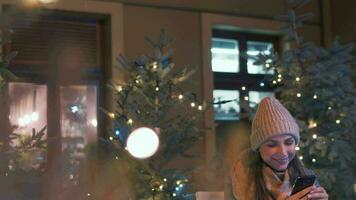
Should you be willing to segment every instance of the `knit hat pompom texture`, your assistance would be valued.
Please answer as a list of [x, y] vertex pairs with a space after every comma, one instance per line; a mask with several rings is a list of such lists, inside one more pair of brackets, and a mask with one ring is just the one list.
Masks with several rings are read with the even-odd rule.
[[260, 145], [268, 139], [274, 136], [287, 134], [293, 136], [295, 140], [296, 144], [298, 144], [300, 139], [299, 128], [295, 120], [288, 111], [276, 98], [272, 97], [265, 97], [260, 103], [258, 107], [257, 111], [252, 123], [252, 132], [250, 137], [251, 149], [255, 151], [260, 147]]

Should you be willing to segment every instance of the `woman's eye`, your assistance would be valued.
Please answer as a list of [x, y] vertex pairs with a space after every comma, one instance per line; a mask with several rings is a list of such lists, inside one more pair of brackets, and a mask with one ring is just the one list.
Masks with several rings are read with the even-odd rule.
[[276, 144], [272, 143], [271, 144], [267, 144], [267, 146], [273, 148], [271, 147], [276, 147]]
[[293, 145], [294, 143], [294, 141], [287, 141], [286, 140], [285, 145]]

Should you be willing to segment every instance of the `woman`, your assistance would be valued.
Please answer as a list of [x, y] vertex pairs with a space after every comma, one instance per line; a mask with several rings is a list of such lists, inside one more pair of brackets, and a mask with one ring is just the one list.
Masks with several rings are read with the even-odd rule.
[[297, 177], [314, 174], [311, 170], [306, 169], [297, 157], [295, 148], [300, 139], [298, 126], [289, 112], [278, 100], [273, 97], [266, 97], [260, 103], [255, 117], [252, 124], [252, 132], [250, 138], [251, 148], [242, 153], [233, 167], [230, 183], [225, 194], [225, 199], [252, 200], [295, 200], [299, 199], [328, 200], [328, 195], [324, 188], [320, 187], [317, 182], [312, 186], [305, 189], [291, 196], [292, 186]]

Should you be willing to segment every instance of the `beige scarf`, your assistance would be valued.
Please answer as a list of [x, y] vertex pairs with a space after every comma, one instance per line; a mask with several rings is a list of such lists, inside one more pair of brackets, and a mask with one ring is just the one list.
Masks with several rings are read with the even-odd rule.
[[[239, 200], [255, 200], [255, 186], [254, 179], [249, 177], [250, 169], [246, 168], [240, 160], [234, 167], [232, 173], [232, 188], [234, 197]], [[263, 174], [264, 180], [266, 187], [272, 195], [274, 199], [285, 199], [289, 195], [291, 191], [291, 187], [289, 175], [287, 171], [281, 174], [277, 174], [269, 167], [265, 165], [263, 168]], [[271, 199], [273, 198], [268, 198]]]

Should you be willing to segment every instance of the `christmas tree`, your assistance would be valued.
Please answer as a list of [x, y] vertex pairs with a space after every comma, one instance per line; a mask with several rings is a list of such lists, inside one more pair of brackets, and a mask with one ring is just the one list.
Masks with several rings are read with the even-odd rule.
[[[136, 195], [135, 199], [194, 199], [195, 196], [190, 185], [190, 170], [186, 168], [169, 167], [177, 156], [189, 158], [196, 158], [196, 156], [189, 153], [192, 148], [202, 135], [202, 131], [198, 128], [197, 123], [205, 107], [203, 103], [198, 101], [196, 94], [190, 92], [186, 92], [181, 88], [180, 84], [185, 81], [193, 74], [194, 70], [188, 70], [185, 68], [177, 68], [172, 61], [172, 50], [167, 48], [172, 44], [173, 40], [167, 38], [162, 30], [157, 43], [147, 37], [147, 41], [154, 50], [153, 55], [146, 55], [132, 61], [128, 61], [122, 55], [118, 59], [120, 66], [120, 71], [125, 72], [125, 79], [118, 82], [114, 82], [108, 85], [115, 91], [116, 97], [116, 109], [113, 113], [106, 111], [107, 115], [114, 120], [114, 128], [108, 138], [115, 150], [110, 152], [116, 152], [111, 157], [120, 161], [117, 162], [126, 162], [131, 169], [134, 188]], [[151, 158], [141, 157], [146, 159], [141, 160], [130, 155], [130, 146], [127, 142], [130, 137], [132, 131], [141, 127], [147, 127], [154, 131], [158, 136], [160, 144], [157, 152]], [[133, 151], [143, 149], [143, 146], [133, 146]], [[148, 152], [140, 152], [144, 154]]]
[[352, 83], [352, 76], [356, 73], [352, 68], [355, 60], [353, 44], [342, 45], [337, 40], [328, 48], [322, 47], [309, 42], [304, 42], [303, 38], [299, 33], [299, 28], [303, 27], [303, 22], [313, 16], [308, 13], [300, 15], [296, 14], [308, 1], [304, 0], [288, 0], [289, 10], [286, 15], [278, 16], [277, 19], [287, 23], [282, 29], [285, 33], [285, 40], [288, 47], [280, 56], [276, 53], [270, 55], [259, 55], [255, 64], [263, 64], [266, 70], [273, 70], [277, 72], [271, 80], [271, 84], [275, 86], [277, 95], [285, 106], [289, 109], [300, 125], [301, 131], [301, 144], [297, 149], [300, 159], [308, 166], [317, 172], [319, 181], [327, 190], [331, 199], [355, 199], [355, 193], [352, 186], [356, 183], [355, 173], [356, 169], [356, 134], [355, 130], [356, 106], [355, 88]]

